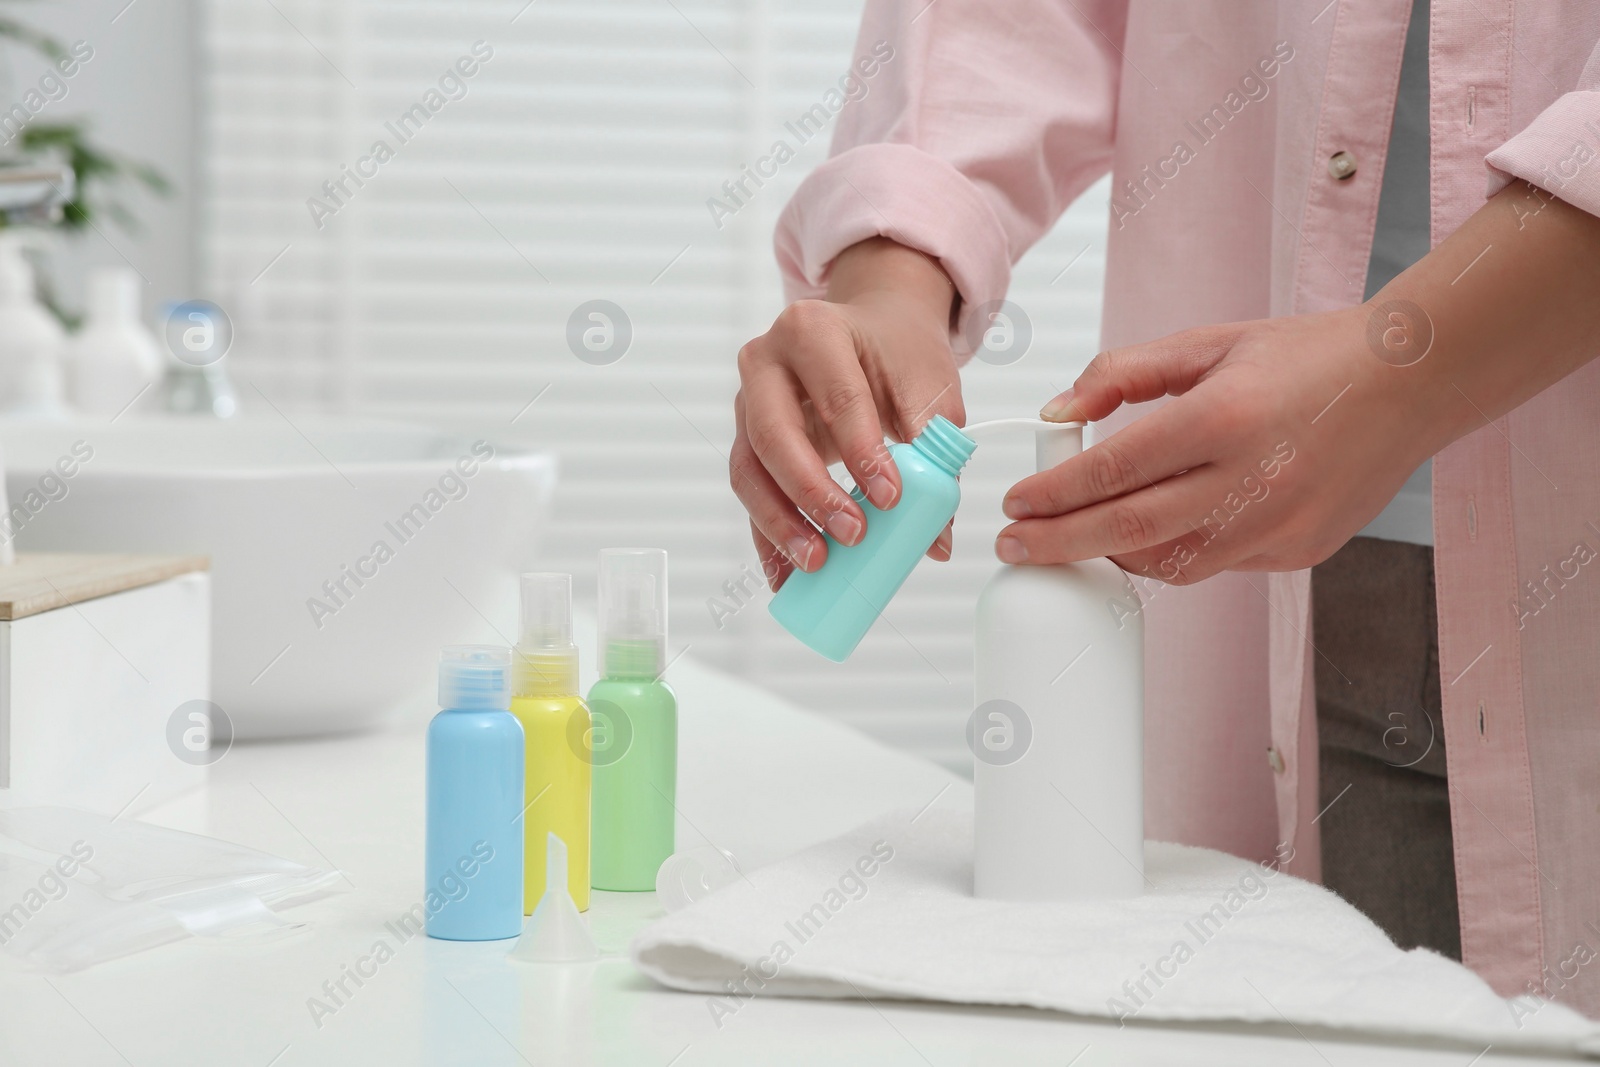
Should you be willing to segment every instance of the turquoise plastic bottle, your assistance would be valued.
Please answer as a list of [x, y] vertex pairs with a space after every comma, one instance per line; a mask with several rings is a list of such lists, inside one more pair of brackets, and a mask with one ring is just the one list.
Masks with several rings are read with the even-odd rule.
[[431, 722], [427, 736], [426, 773], [427, 810], [424, 908], [427, 934], [434, 938], [468, 941], [514, 938], [522, 932], [523, 848], [524, 736], [520, 723], [509, 713], [511, 660], [509, 649], [491, 646], [451, 646], [442, 651], [439, 674], [439, 702], [443, 709]]
[[902, 494], [895, 506], [884, 512], [872, 506], [858, 487], [850, 494], [861, 506], [866, 518], [866, 534], [856, 546], [844, 547], [829, 536], [827, 560], [816, 572], [794, 571], [768, 605], [773, 617], [804, 644], [836, 663], [847, 659], [955, 513], [960, 497], [957, 476], [975, 449], [975, 442], [944, 417], [936, 415], [910, 444], [893, 444], [889, 449], [901, 476]]

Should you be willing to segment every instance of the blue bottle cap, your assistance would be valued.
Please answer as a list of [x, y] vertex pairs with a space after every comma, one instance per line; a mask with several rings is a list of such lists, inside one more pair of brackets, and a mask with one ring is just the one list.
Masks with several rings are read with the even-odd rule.
[[505, 647], [485, 645], [459, 645], [443, 648], [440, 657], [438, 687], [439, 704], [444, 709], [481, 711], [509, 709], [511, 697], [511, 651]]

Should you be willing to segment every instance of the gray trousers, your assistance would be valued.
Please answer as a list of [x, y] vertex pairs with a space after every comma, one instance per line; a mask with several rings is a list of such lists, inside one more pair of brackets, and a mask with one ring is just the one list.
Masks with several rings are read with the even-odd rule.
[[1358, 536], [1312, 572], [1316, 702], [1318, 722], [1323, 883], [1364, 912], [1402, 948], [1423, 946], [1459, 960], [1461, 952], [1442, 720], [1432, 548]]

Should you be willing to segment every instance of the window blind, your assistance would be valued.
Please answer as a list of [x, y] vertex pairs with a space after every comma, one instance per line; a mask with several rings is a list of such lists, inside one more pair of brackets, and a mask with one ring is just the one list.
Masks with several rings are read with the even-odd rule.
[[[278, 0], [246, 5], [207, 0], [203, 30], [202, 273], [208, 291], [236, 320], [233, 367], [245, 405], [342, 411], [417, 421], [557, 451], [563, 472], [541, 565], [574, 572], [577, 590], [592, 597], [598, 547], [653, 544], [671, 553], [671, 647], [754, 679], [811, 708], [955, 768], [969, 765], [962, 734], [971, 699], [971, 611], [991, 570], [1001, 492], [1032, 468], [1029, 443], [986, 445], [967, 470], [952, 563], [922, 565], [848, 664], [829, 665], [782, 633], [767, 615], [745, 516], [726, 483], [737, 353], [783, 306], [770, 240], [777, 215], [804, 174], [824, 158], [832, 129], [829, 92], [852, 64], [859, 0], [499, 0], [495, 2]], [[1028, 414], [1070, 381], [1096, 348], [1108, 191], [1102, 182], [1019, 265], [1010, 298], [1028, 315], [1033, 341], [1023, 358], [1007, 365], [974, 362], [963, 375], [970, 419]], [[623, 355], [584, 348], [599, 345], [630, 332]], [[794, 145], [793, 159], [769, 159], [778, 138]], [[597, 300], [623, 311], [577, 314]]]

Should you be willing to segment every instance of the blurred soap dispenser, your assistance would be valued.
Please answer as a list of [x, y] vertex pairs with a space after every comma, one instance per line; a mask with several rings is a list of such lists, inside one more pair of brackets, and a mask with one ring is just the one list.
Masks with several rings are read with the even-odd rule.
[[87, 284], [88, 309], [86, 325], [65, 345], [64, 358], [68, 401], [75, 409], [91, 415], [112, 417], [148, 396], [151, 408], [157, 404], [153, 387], [163, 373], [164, 363], [158, 341], [140, 320], [140, 277], [128, 267], [97, 267], [89, 272]]
[[33, 270], [23, 253], [25, 247], [37, 246], [36, 239], [25, 233], [8, 230], [0, 233], [0, 414], [55, 418], [63, 414], [60, 357], [65, 335], [52, 313], [38, 300]]
[[[966, 738], [974, 754], [975, 822], [974, 892], [980, 898], [1041, 901], [1129, 897], [1140, 894], [1143, 881], [1143, 617], [1135, 590], [1122, 569], [1104, 558], [1051, 566], [1002, 566], [981, 593], [976, 610], [975, 703]], [[1034, 432], [1038, 471], [1048, 470], [1082, 452], [1083, 424], [1014, 419], [975, 425], [965, 431], [979, 441], [992, 432], [1020, 429]]]

